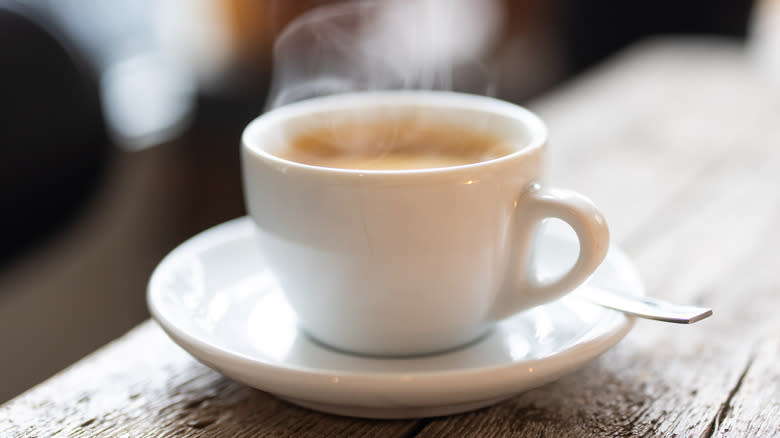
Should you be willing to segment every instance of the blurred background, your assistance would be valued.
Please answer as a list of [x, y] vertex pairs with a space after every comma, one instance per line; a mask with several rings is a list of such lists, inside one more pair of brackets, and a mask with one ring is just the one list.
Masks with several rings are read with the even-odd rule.
[[[305, 0], [0, 0], [0, 403], [58, 371], [148, 318], [144, 294], [149, 275], [163, 256], [183, 240], [211, 226], [244, 214], [239, 167], [239, 139], [244, 126], [268, 107], [322, 92], [336, 92], [334, 85], [284, 94], [287, 80], [312, 74], [309, 61], [319, 56], [340, 67], [342, 52], [323, 52], [283, 30], [291, 21], [309, 23], [318, 19], [311, 11], [340, 6], [345, 1]], [[780, 0], [584, 1], [569, 0], [397, 0], [413, 15], [398, 15], [388, 26], [401, 37], [384, 42], [377, 50], [395, 50], [398, 46], [424, 47], [459, 73], [445, 81], [450, 88], [488, 94], [522, 104], [544, 95], [638, 41], [660, 35], [690, 35], [737, 40], [763, 64], [780, 72]], [[285, 51], [274, 63], [273, 48], [276, 40], [303, 49], [290, 62]], [[335, 43], [363, 44], [367, 36], [357, 33]], [[435, 27], [413, 25], [419, 16], [437, 20]], [[346, 48], [350, 59], [365, 46]], [[307, 41], [323, 41], [318, 29]]]

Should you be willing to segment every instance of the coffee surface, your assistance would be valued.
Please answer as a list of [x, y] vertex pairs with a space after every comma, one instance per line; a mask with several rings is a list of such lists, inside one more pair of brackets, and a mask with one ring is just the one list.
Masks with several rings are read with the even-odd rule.
[[402, 120], [393, 120], [344, 122], [308, 130], [294, 137], [277, 155], [284, 159], [314, 166], [366, 170], [397, 170], [448, 167], [475, 163], [502, 157], [515, 151], [505, 140], [475, 130], [440, 122], [422, 122], [418, 120]]

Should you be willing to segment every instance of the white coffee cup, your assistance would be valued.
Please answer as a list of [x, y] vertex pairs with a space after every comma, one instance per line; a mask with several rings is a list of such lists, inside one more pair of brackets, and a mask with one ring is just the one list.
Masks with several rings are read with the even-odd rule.
[[[395, 91], [346, 94], [310, 99], [269, 111], [249, 124], [242, 137], [242, 166], [246, 205], [257, 227], [257, 239], [266, 263], [277, 278], [304, 331], [317, 340], [339, 350], [370, 355], [413, 355], [443, 351], [471, 342], [487, 332], [495, 322], [529, 308], [554, 299], [574, 289], [591, 275], [606, 255], [610, 238], [604, 218], [590, 201], [575, 192], [547, 187], [541, 180], [547, 135], [543, 122], [531, 112], [509, 103], [487, 97], [445, 92], [417, 91]], [[507, 140], [517, 151], [502, 157], [469, 165], [421, 170], [355, 170], [318, 167], [285, 160], [275, 156], [296, 134], [350, 117], [392, 117], [405, 112], [485, 131]], [[579, 239], [580, 253], [572, 268], [557, 280], [541, 284], [532, 266], [530, 253], [537, 225], [545, 218], [558, 218], [570, 224]]]

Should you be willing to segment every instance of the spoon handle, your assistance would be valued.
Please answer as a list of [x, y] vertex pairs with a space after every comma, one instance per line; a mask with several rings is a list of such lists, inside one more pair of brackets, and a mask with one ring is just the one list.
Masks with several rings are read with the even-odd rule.
[[578, 296], [598, 305], [620, 311], [627, 314], [647, 319], [683, 324], [691, 324], [706, 318], [712, 315], [712, 310], [708, 308], [672, 303], [648, 297], [627, 295], [611, 290], [589, 286], [582, 286], [575, 292]]

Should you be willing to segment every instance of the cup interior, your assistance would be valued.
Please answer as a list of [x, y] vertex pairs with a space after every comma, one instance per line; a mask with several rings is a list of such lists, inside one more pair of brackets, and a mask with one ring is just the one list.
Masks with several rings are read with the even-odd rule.
[[[514, 152], [507, 156], [511, 156], [544, 143], [546, 136], [546, 129], [543, 123], [537, 116], [521, 107], [496, 99], [480, 96], [449, 92], [421, 91], [391, 91], [354, 93], [315, 98], [295, 103], [269, 111], [249, 124], [243, 135], [243, 146], [266, 159], [287, 161], [276, 156], [292, 139], [306, 132], [324, 127], [368, 121], [414, 120], [415, 124], [436, 123], [464, 128], [475, 132], [488, 134], [505, 142]], [[293, 166], [300, 163], [288, 162]]]

